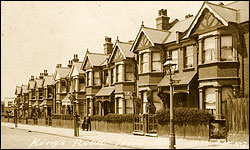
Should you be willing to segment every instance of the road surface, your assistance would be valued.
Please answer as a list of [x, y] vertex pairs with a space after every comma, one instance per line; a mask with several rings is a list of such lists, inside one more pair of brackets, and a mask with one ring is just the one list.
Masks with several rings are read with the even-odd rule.
[[19, 129], [2, 126], [1, 127], [1, 149], [55, 149], [98, 149], [119, 149], [123, 148], [123, 147], [112, 145], [108, 145], [102, 142], [88, 141], [86, 141], [82, 139], [77, 139], [58, 136], [46, 134], [35, 132], [30, 132], [26, 130]]

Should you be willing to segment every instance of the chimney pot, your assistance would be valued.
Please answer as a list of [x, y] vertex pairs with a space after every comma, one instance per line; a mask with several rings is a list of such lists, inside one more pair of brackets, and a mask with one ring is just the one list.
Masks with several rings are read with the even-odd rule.
[[32, 74], [31, 76], [31, 80], [34, 80], [34, 76]]
[[185, 16], [185, 19], [192, 17], [194, 15], [189, 14]]
[[111, 54], [112, 52], [113, 44], [111, 38], [112, 37], [109, 37], [105, 36], [105, 43], [103, 44], [104, 48], [104, 53], [107, 54]]
[[58, 64], [57, 63], [56, 68], [61, 68], [62, 66], [62, 64]]
[[219, 4], [217, 5], [224, 6], [224, 3], [223, 2], [219, 2]]
[[169, 19], [170, 19], [167, 15], [167, 10], [165, 9], [160, 9], [162, 10], [158, 10], [158, 15], [159, 15], [157, 19], [156, 17], [156, 25], [157, 29], [162, 30], [168, 30], [170, 27]]

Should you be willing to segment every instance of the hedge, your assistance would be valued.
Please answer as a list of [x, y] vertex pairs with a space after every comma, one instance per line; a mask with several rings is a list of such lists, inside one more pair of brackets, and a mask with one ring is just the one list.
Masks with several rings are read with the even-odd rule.
[[133, 114], [109, 114], [105, 116], [101, 116], [97, 115], [91, 117], [91, 120], [100, 121], [104, 121], [119, 122], [133, 122], [135, 117], [139, 115]]
[[[181, 107], [177, 107], [179, 108], [174, 108], [174, 122], [180, 123], [191, 124], [207, 124], [214, 119], [212, 115], [213, 114], [208, 113], [206, 110], [202, 110], [195, 108]], [[159, 124], [163, 125], [170, 121], [170, 110], [168, 109], [162, 109], [158, 111], [156, 117], [158, 121]]]
[[[207, 124], [214, 119], [212, 115], [205, 110], [201, 110], [196, 108], [180, 107], [174, 109], [174, 121], [178, 123], [193, 124]], [[109, 114], [105, 116], [101, 116], [97, 115], [91, 117], [91, 120], [100, 121], [122, 122], [133, 122], [136, 116], [139, 116], [135, 114]], [[159, 124], [163, 125], [168, 123], [170, 118], [170, 113], [169, 109], [162, 109], [158, 111], [157, 111], [155, 115], [157, 120]]]

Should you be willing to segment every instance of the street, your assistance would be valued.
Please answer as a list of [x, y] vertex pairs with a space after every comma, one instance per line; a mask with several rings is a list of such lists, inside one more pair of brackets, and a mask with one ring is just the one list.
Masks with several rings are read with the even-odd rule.
[[112, 145], [108, 145], [101, 142], [84, 141], [83, 139], [77, 139], [58, 136], [51, 135], [40, 133], [34, 132], [30, 132], [26, 130], [19, 129], [2, 126], [1, 127], [1, 149], [118, 149], [123, 148], [123, 147]]

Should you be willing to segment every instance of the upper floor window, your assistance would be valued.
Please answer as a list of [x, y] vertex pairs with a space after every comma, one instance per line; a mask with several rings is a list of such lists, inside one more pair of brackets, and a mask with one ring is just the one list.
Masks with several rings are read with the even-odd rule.
[[177, 64], [175, 67], [176, 67], [175, 70], [178, 70], [178, 54], [178, 50], [172, 50], [170, 54], [172, 58], [172, 62], [176, 64]]
[[48, 96], [49, 98], [52, 97], [53, 92], [53, 88], [49, 87], [48, 88]]
[[184, 53], [184, 64], [185, 68], [188, 68], [193, 67], [193, 46], [187, 46], [186, 48], [185, 46]]
[[222, 61], [233, 60], [233, 55], [232, 40], [232, 36], [221, 36], [221, 47], [220, 45], [221, 49], [221, 59]]
[[32, 93], [32, 99], [35, 99], [36, 95], [35, 94], [35, 90], [33, 88]]
[[114, 84], [115, 82], [115, 68], [111, 68], [111, 84]]
[[161, 71], [161, 67], [160, 54], [159, 52], [153, 52], [152, 55], [152, 70], [153, 72], [157, 72]]
[[132, 74], [133, 76], [133, 69], [132, 64], [126, 64], [125, 69], [126, 70], [125, 79], [127, 81], [132, 81], [133, 79]]
[[104, 77], [103, 75], [104, 79], [104, 85], [108, 85], [108, 70], [104, 70]]
[[42, 99], [43, 97], [43, 90], [41, 89], [39, 89], [39, 99]]
[[99, 71], [94, 71], [94, 85], [100, 85], [100, 75]]
[[117, 82], [121, 82], [122, 80], [122, 65], [118, 65], [117, 68]]
[[91, 84], [91, 76], [90, 72], [87, 72], [87, 86], [90, 86]]
[[149, 72], [149, 53], [143, 53], [141, 59], [142, 57], [141, 65], [141, 69], [142, 67], [141, 73], [144, 73]]
[[216, 41], [215, 37], [208, 37], [210, 38], [206, 38], [204, 39], [203, 48], [203, 61], [204, 63], [213, 62], [215, 61], [216, 53]]

